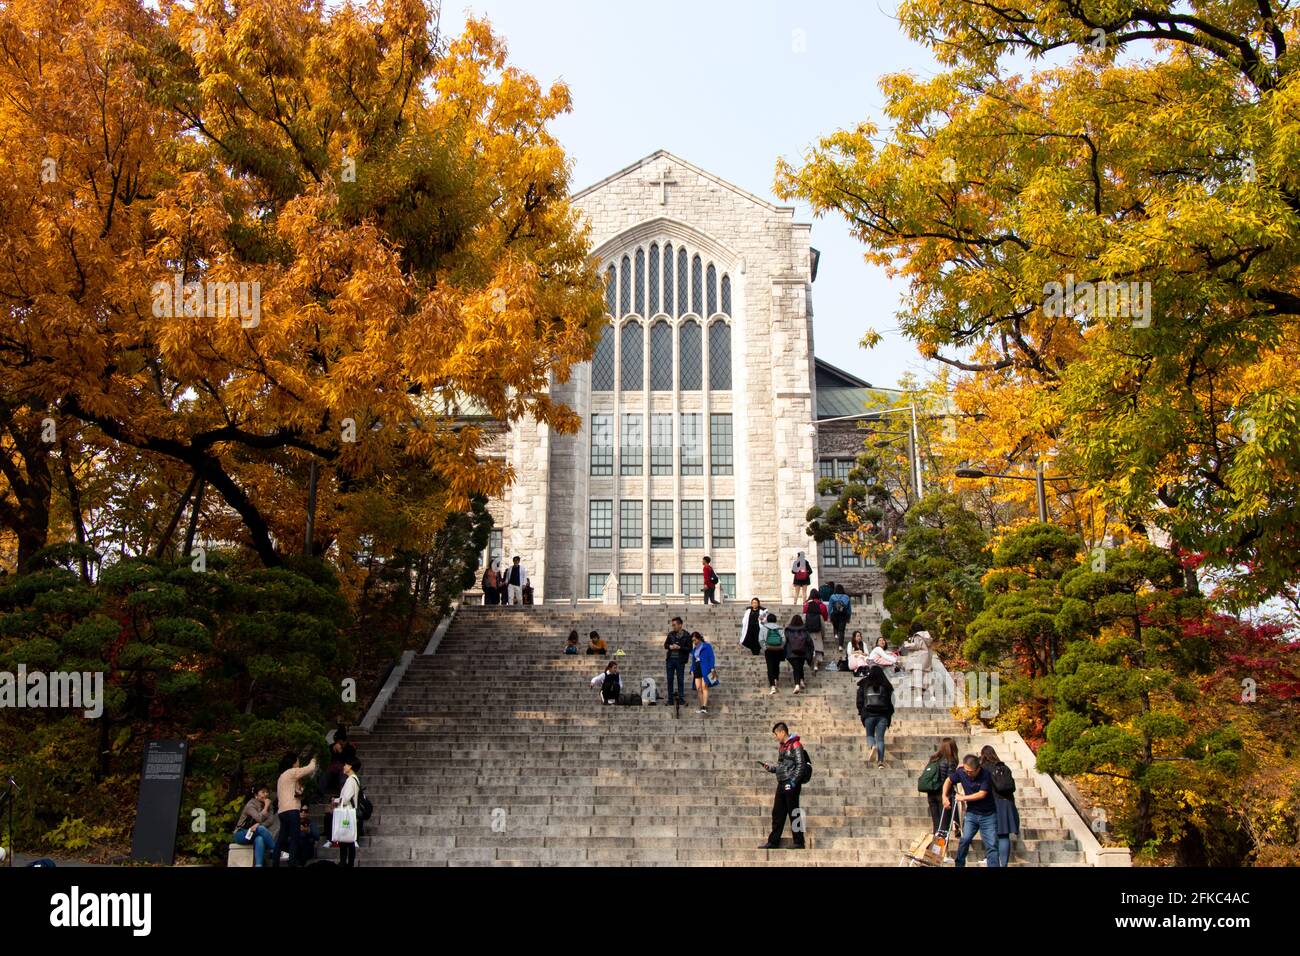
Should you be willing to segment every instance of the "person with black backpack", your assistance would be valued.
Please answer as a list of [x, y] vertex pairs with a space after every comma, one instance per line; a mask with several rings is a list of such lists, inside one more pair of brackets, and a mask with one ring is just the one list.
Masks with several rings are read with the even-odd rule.
[[772, 811], [772, 828], [766, 842], [757, 848], [765, 850], [778, 849], [785, 826], [786, 817], [790, 818], [794, 849], [805, 849], [805, 829], [803, 816], [799, 803], [802, 786], [810, 780], [812, 775], [812, 763], [806, 752], [798, 735], [790, 735], [787, 723], [777, 722], [772, 729], [772, 734], [779, 746], [779, 759], [775, 766], [760, 761], [760, 766], [766, 771], [776, 775], [777, 782]]
[[992, 790], [996, 806], [997, 828], [997, 852], [1000, 867], [1008, 867], [1011, 859], [1011, 835], [1019, 836], [1020, 822], [1014, 795], [1015, 791], [1014, 777], [1009, 767], [1002, 761], [991, 746], [986, 745], [981, 749], [980, 758], [981, 766], [988, 771], [992, 785]]
[[786, 646], [785, 650], [786, 658], [792, 667], [795, 683], [793, 694], [799, 694], [804, 688], [804, 667], [811, 652], [812, 642], [804, 626], [804, 619], [795, 613], [785, 631]]
[[935, 753], [931, 755], [918, 780], [918, 791], [926, 794], [928, 807], [932, 821], [933, 829], [937, 833], [941, 825], [943, 813], [942, 792], [944, 783], [957, 767], [960, 761], [955, 740], [950, 737], [944, 737]]
[[886, 730], [891, 723], [894, 710], [892, 685], [880, 667], [874, 665], [857, 676], [857, 709], [865, 730], [869, 745], [868, 763], [875, 761], [877, 769], [883, 768], [885, 751], [884, 738]]

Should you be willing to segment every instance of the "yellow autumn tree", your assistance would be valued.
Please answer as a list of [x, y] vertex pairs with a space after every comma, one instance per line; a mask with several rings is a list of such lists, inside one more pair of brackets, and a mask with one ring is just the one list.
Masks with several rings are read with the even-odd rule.
[[[50, 417], [59, 431], [98, 446], [133, 448], [211, 491], [210, 537], [246, 543], [269, 565], [302, 544], [309, 471], [318, 472], [317, 539], [346, 556], [365, 534], [364, 519], [384, 499], [426, 537], [476, 495], [499, 493], [512, 476], [480, 455], [484, 434], [455, 413], [469, 405], [504, 423], [530, 416], [561, 431], [578, 427], [573, 413], [549, 399], [549, 385], [591, 355], [603, 307], [585, 232], [567, 199], [570, 165], [547, 125], [571, 106], [564, 86], [543, 87], [508, 63], [505, 44], [480, 20], [450, 42], [439, 34], [433, 6], [416, 0], [385, 0], [329, 10], [306, 0], [147, 5], [134, 0], [55, 4], [20, 0], [0, 10], [0, 75], [9, 94], [0, 106], [0, 149], [13, 177], [0, 199], [5, 314], [0, 320], [0, 380], [24, 435]], [[49, 449], [9, 440], [6, 475], [26, 480], [25, 451], [40, 459]], [[22, 541], [23, 515], [0, 507], [0, 518]], [[27, 534], [26, 554], [43, 541]]]

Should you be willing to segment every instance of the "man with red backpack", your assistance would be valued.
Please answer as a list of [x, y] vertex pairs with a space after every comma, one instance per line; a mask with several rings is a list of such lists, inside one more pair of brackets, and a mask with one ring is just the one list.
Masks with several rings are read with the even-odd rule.
[[703, 581], [704, 603], [717, 605], [721, 602], [716, 601], [715, 592], [719, 579], [711, 564], [711, 559], [707, 556], [703, 558], [703, 566], [702, 570]]
[[760, 762], [764, 770], [776, 775], [777, 783], [772, 812], [772, 829], [766, 842], [757, 848], [767, 850], [779, 848], [787, 817], [791, 818], [791, 827], [794, 849], [805, 849], [805, 830], [803, 814], [799, 806], [799, 802], [802, 785], [811, 779], [812, 764], [798, 735], [790, 735], [787, 723], [779, 722], [773, 726], [772, 733], [779, 746], [779, 760], [776, 766]]

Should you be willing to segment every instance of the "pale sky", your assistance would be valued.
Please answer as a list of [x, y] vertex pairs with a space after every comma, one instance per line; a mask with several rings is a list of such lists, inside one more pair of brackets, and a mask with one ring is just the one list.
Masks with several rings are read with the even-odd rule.
[[[575, 109], [553, 127], [574, 163], [573, 189], [582, 189], [662, 147], [757, 195], [777, 201], [771, 190], [778, 156], [797, 161], [820, 136], [869, 118], [878, 122], [883, 99], [876, 82], [883, 73], [906, 71], [929, 76], [936, 70], [929, 53], [903, 36], [894, 17], [894, 0], [822, 3], [812, 7], [770, 0], [650, 0], [444, 0], [444, 30], [459, 34], [467, 11], [486, 16], [509, 45], [511, 63], [533, 74], [545, 85], [559, 78], [571, 88]], [[902, 286], [862, 260], [862, 248], [839, 218], [814, 219], [801, 207], [795, 218], [813, 222], [812, 245], [823, 253], [813, 291], [816, 355], [879, 386], [893, 386], [906, 370], [925, 376], [927, 365], [895, 328]], [[869, 326], [885, 333], [885, 342], [868, 352], [857, 345]]]

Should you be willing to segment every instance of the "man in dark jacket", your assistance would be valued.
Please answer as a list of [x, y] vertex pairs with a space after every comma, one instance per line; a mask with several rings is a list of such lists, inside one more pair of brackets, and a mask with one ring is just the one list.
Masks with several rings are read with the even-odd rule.
[[691, 658], [692, 646], [690, 635], [683, 627], [683, 620], [679, 617], [674, 617], [671, 622], [671, 629], [668, 633], [663, 646], [666, 651], [666, 670], [669, 707], [674, 704], [673, 688], [674, 676], [676, 677], [677, 701], [685, 706], [684, 689], [686, 667]]
[[784, 829], [786, 818], [790, 817], [794, 849], [803, 849], [805, 845], [804, 821], [799, 805], [801, 782], [808, 759], [798, 735], [790, 735], [787, 724], [779, 722], [774, 725], [772, 732], [779, 745], [779, 759], [777, 765], [761, 764], [765, 770], [776, 775], [777, 783], [772, 812], [772, 830], [766, 842], [758, 849], [778, 849]]

